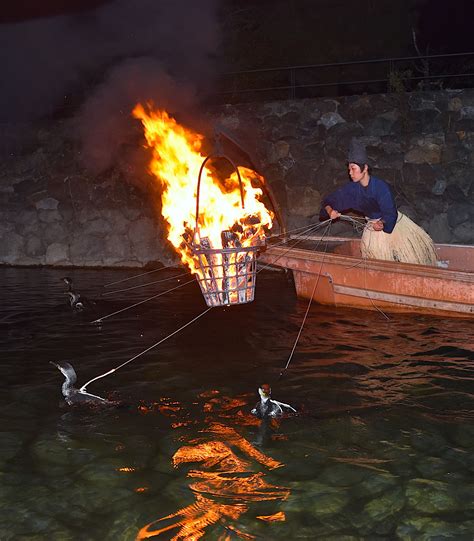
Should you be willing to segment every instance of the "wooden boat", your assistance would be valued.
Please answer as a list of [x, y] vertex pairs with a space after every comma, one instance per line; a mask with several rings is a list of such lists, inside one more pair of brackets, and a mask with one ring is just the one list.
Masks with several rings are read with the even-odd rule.
[[439, 262], [437, 267], [361, 258], [360, 239], [332, 237], [326, 238], [313, 238], [302, 241], [291, 239], [284, 245], [269, 245], [259, 258], [260, 262], [273, 266], [292, 270], [298, 297], [311, 298], [321, 304], [387, 311], [407, 312], [472, 318], [474, 314], [474, 246], [436, 244]]

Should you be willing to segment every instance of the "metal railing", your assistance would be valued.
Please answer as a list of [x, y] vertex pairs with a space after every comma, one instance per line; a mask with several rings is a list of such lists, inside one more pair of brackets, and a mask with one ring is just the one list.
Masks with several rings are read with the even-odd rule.
[[[474, 52], [459, 53], [364, 60], [347, 62], [289, 66], [233, 72], [221, 75], [219, 87], [210, 99], [212, 103], [234, 103], [305, 98], [337, 97], [351, 95], [434, 89], [461, 88], [474, 88]], [[0, 157], [12, 156], [36, 147], [36, 129], [31, 122], [0, 121]], [[54, 107], [55, 114], [69, 116], [77, 110], [83, 98], [93, 86], [89, 82], [68, 95], [67, 103]]]
[[221, 100], [230, 102], [257, 101], [272, 99], [288, 99], [352, 95], [357, 94], [451, 88], [459, 88], [474, 87], [474, 52], [403, 57], [320, 64], [289, 66], [241, 71], [226, 73], [220, 79], [220, 87], [218, 95]]

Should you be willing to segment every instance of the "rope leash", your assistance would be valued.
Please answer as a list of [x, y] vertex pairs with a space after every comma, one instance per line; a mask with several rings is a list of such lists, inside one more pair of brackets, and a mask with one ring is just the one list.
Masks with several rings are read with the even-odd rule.
[[101, 296], [103, 297], [117, 293], [136, 289], [140, 288], [159, 283], [170, 281], [177, 278], [189, 274], [186, 272], [175, 275], [175, 276], [172, 277], [146, 283], [147, 284], [142, 284], [135, 286], [133, 286], [126, 288], [110, 291], [102, 294]]
[[110, 287], [110, 286], [130, 280], [134, 279], [153, 273], [170, 268], [174, 268], [177, 266], [175, 265], [169, 265], [167, 266], [161, 267], [158, 269], [156, 269], [149, 271], [136, 275], [130, 276], [123, 279], [108, 283], [108, 284], [103, 285], [104, 288]]
[[[316, 278], [310, 298], [298, 333], [291, 351], [289, 357], [285, 366], [281, 371], [279, 375], [278, 380], [280, 380], [283, 374], [288, 368], [293, 356], [300, 337], [302, 333], [313, 299], [313, 297], [321, 275], [321, 272], [328, 246], [328, 242], [326, 242], [324, 253], [321, 263], [317, 278]], [[314, 249], [315, 252], [324, 238], [329, 232], [331, 227], [331, 223], [329, 223], [320, 240]]]
[[91, 323], [100, 323], [104, 320], [135, 307], [156, 298], [166, 294], [167, 293], [173, 291], [191, 283], [196, 281], [194, 280], [190, 280], [173, 288], [172, 288], [143, 300], [136, 303], [132, 305], [116, 311], [110, 314], [101, 317], [95, 320], [91, 321]]
[[[327, 240], [325, 247], [323, 256], [315, 283], [313, 287], [311, 295], [298, 333], [288, 359], [286, 365], [281, 371], [277, 379], [280, 380], [283, 374], [288, 368], [292, 359], [301, 335], [308, 315], [319, 280], [321, 276], [321, 272], [327, 252], [328, 244]], [[362, 224], [360, 221], [356, 220], [349, 216], [345, 215], [342, 215], [338, 218], [351, 222], [357, 231], [361, 232], [361, 226], [363, 225], [362, 230], [366, 228], [368, 224]], [[329, 223], [321, 238], [313, 251], [316, 251], [319, 245], [329, 233], [332, 221], [333, 220], [329, 220]], [[367, 294], [368, 294], [367, 285], [367, 258], [363, 258], [364, 266], [364, 283]], [[369, 294], [368, 297], [376, 310], [377, 310], [388, 320], [390, 319], [380, 308], [376, 306]], [[327, 223], [327, 221], [322, 223]]]
[[129, 359], [116, 367], [90, 380], [83, 385], [80, 389], [81, 393], [82, 392], [86, 391], [86, 387], [93, 382], [97, 380], [105, 377], [115, 372], [129, 363], [156, 347], [170, 338], [193, 323], [201, 317], [211, 310], [211, 308], [207, 308], [207, 309], [182, 326], [157, 342], [147, 348], [138, 354]]

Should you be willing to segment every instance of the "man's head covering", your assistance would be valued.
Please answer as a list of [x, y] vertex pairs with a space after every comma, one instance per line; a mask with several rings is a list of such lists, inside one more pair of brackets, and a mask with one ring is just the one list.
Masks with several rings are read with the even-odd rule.
[[348, 163], [356, 163], [360, 165], [368, 164], [368, 160], [366, 152], [365, 147], [361, 142], [354, 138], [351, 141], [348, 154]]

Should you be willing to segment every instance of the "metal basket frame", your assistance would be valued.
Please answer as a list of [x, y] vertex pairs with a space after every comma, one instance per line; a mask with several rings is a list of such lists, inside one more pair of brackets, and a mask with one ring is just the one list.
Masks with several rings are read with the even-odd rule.
[[202, 272], [202, 276], [196, 275], [198, 282], [207, 305], [211, 307], [220, 306], [227, 306], [247, 303], [254, 300], [256, 280], [256, 267], [258, 246], [242, 248], [206, 249], [195, 249], [196, 264]]
[[245, 208], [242, 182], [239, 170], [232, 160], [223, 155], [210, 155], [203, 162], [199, 172], [196, 196], [196, 223], [191, 247], [195, 260], [195, 265], [200, 271], [202, 276], [195, 274], [208, 307], [225, 306], [248, 303], [254, 300], [256, 280], [256, 263], [257, 253], [261, 246], [215, 248], [203, 248], [196, 240], [200, 238], [199, 231], [199, 203], [201, 179], [202, 173], [207, 162], [212, 159], [218, 158], [227, 160], [237, 172], [241, 196], [242, 208]]

